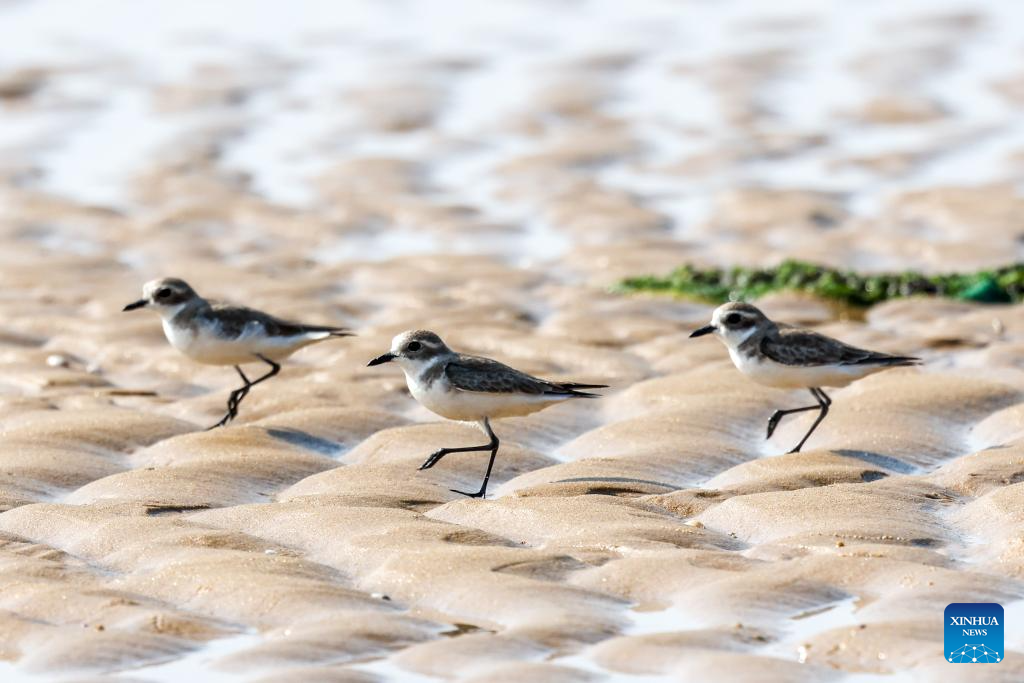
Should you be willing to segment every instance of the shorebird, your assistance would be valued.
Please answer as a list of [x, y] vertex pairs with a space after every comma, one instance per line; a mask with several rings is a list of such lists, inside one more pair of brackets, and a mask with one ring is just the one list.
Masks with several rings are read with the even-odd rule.
[[[279, 362], [303, 347], [334, 337], [352, 336], [349, 332], [340, 327], [312, 325], [288, 321], [254, 309], [210, 301], [198, 295], [185, 281], [173, 277], [149, 281], [143, 288], [143, 298], [125, 306], [122, 311], [130, 311], [145, 307], [153, 308], [160, 314], [166, 338], [174, 348], [197, 362], [214, 365], [232, 365], [244, 382], [243, 386], [231, 392], [224, 417], [208, 429], [224, 426], [237, 416], [239, 406], [252, 388], [276, 375], [280, 370]], [[252, 381], [239, 366], [257, 361], [269, 364], [270, 371]]]
[[853, 347], [833, 338], [811, 331], [773, 322], [754, 306], [746, 303], [733, 302], [722, 305], [714, 311], [711, 323], [693, 332], [691, 338], [713, 333], [725, 344], [736, 368], [755, 382], [778, 388], [807, 388], [816, 401], [816, 405], [775, 411], [768, 421], [766, 438], [770, 438], [783, 417], [795, 413], [819, 409], [818, 416], [805, 435], [790, 453], [798, 452], [828, 413], [831, 400], [821, 387], [844, 387], [854, 381], [887, 368], [916, 365], [920, 363], [920, 359], [908, 356], [897, 356]]
[[527, 415], [566, 400], [578, 398], [600, 398], [598, 394], [584, 392], [579, 390], [604, 388], [608, 385], [546, 381], [524, 373], [492, 359], [458, 353], [450, 349], [438, 335], [430, 331], [405, 331], [393, 338], [390, 351], [370, 360], [369, 367], [397, 360], [405, 375], [408, 387], [413, 397], [426, 408], [443, 417], [457, 421], [476, 422], [490, 440], [486, 445], [439, 449], [430, 455], [419, 469], [428, 470], [449, 453], [490, 451], [490, 457], [480, 490], [473, 493], [450, 489], [456, 493], [476, 498], [485, 496], [492, 469], [499, 446], [499, 440], [490, 426], [490, 419]]

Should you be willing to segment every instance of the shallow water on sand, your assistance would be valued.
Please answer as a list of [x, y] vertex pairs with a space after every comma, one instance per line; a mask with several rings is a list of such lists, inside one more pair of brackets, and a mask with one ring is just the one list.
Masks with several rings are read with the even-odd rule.
[[[236, 653], [259, 643], [261, 638], [251, 635], [241, 635], [214, 640], [166, 663], [158, 663], [140, 668], [132, 666], [130, 671], [124, 672], [110, 671], [111, 681], [121, 678], [152, 683], [169, 683], [181, 681], [201, 681], [205, 683], [228, 683], [245, 680], [245, 676], [235, 672], [218, 670], [216, 664], [219, 658]], [[28, 681], [39, 681], [39, 674], [20, 670], [15, 664], [0, 663], [0, 675], [7, 683], [22, 683]], [[82, 680], [82, 672], [47, 672], [46, 679], [58, 681]]]

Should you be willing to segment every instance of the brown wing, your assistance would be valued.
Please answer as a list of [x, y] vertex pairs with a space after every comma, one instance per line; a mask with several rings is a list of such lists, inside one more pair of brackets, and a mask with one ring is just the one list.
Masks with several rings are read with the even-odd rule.
[[759, 350], [769, 358], [781, 364], [793, 366], [848, 365], [876, 364], [893, 365], [905, 365], [917, 362], [916, 358], [897, 356], [857, 348], [821, 334], [805, 330], [793, 329], [780, 329], [778, 335], [769, 335], [762, 339]]
[[445, 365], [445, 373], [450, 384], [458, 390], [473, 392], [500, 393], [521, 393], [535, 395], [561, 395], [594, 396], [577, 390], [573, 388], [596, 388], [601, 385], [589, 385], [561, 384], [534, 377], [491, 359], [476, 356], [460, 355]]
[[244, 333], [246, 326], [255, 322], [262, 326], [269, 336], [289, 337], [314, 332], [327, 332], [333, 335], [344, 336], [346, 332], [344, 328], [327, 326], [310, 325], [281, 319], [258, 310], [239, 306], [218, 303], [211, 306], [210, 312], [220, 325], [221, 329], [226, 336], [237, 337]]

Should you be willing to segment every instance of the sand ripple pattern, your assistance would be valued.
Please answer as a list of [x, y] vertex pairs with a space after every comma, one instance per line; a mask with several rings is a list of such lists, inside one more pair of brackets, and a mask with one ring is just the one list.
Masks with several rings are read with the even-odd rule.
[[[806, 395], [761, 389], [740, 377], [716, 342], [686, 338], [712, 309], [701, 304], [609, 295], [606, 286], [621, 276], [666, 270], [683, 262], [769, 264], [789, 256], [860, 268], [970, 269], [1021, 259], [1024, 22], [1016, 3], [977, 2], [969, 12], [938, 2], [872, 3], [504, 2], [443, 16], [431, 2], [212, 3], [183, 0], [166, 16], [143, 16], [145, 3], [0, 2], [0, 518], [0, 679], [61, 675], [145, 681], [192, 680], [199, 665], [219, 680], [292, 682], [689, 680], [814, 681], [909, 672], [925, 680], [1024, 679], [1024, 641], [1009, 636], [1007, 660], [978, 674], [945, 664], [938, 621], [947, 602], [1001, 601], [1012, 619], [1024, 613], [1024, 309], [937, 301], [893, 301], [846, 321], [824, 305], [783, 295], [760, 302], [772, 318], [815, 325], [854, 344], [925, 357], [924, 368], [887, 371], [835, 393], [831, 415], [801, 454], [783, 455], [813, 417], [792, 417], [765, 443], [764, 424], [774, 408], [805, 404]], [[499, 358], [538, 375], [613, 384], [605, 399], [497, 423], [503, 443], [488, 501], [467, 500], [448, 491], [479, 483], [485, 458], [455, 453], [426, 473], [415, 469], [433, 449], [478, 441], [474, 428], [437, 421], [413, 402], [395, 368], [365, 368], [398, 330], [429, 325], [458, 348]], [[145, 280], [166, 274], [187, 278], [203, 293], [360, 333], [301, 351], [273, 381], [254, 390], [231, 428], [208, 432], [236, 379], [231, 369], [197, 366], [167, 347], [155, 317], [119, 313]]]

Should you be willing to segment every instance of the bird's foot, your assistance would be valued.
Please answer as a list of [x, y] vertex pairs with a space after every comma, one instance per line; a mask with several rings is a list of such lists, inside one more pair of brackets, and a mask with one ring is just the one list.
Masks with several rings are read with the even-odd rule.
[[448, 453], [445, 449], [440, 449], [430, 455], [418, 469], [423, 470], [430, 469]]
[[226, 426], [230, 422], [237, 416], [237, 409], [232, 409], [230, 407], [228, 411], [221, 420], [206, 429], [205, 431], [210, 431], [217, 428]]
[[469, 493], [462, 491], [454, 489], [448, 489], [451, 491], [470, 498], [483, 498], [485, 495], [485, 489], [481, 489], [480, 491], [473, 493]]

